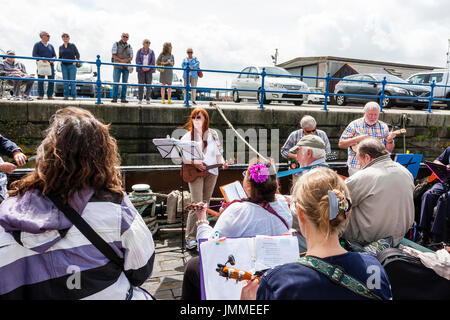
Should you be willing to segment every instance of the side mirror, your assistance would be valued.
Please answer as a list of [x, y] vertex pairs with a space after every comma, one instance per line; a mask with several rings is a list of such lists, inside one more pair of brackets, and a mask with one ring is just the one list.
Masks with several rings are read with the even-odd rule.
[[97, 77], [97, 72], [93, 72], [93, 76], [96, 77]]
[[373, 85], [374, 88], [375, 86], [376, 88], [377, 84], [376, 82], [368, 82], [369, 85]]

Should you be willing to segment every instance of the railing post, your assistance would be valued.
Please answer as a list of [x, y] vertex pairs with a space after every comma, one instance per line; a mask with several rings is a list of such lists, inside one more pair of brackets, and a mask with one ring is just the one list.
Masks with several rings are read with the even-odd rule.
[[323, 110], [327, 111], [327, 107], [329, 92], [329, 83], [331, 79], [330, 73], [328, 71], [326, 79], [326, 84], [324, 96], [325, 96], [324, 102], [324, 106]]
[[435, 80], [433, 80], [430, 86], [431, 86], [430, 99], [429, 97], [428, 109], [427, 113], [431, 113], [431, 106], [433, 101], [434, 89], [436, 85], [435, 82]]
[[383, 112], [383, 104], [385, 93], [385, 86], [387, 82], [386, 79], [386, 77], [384, 77], [382, 81], [382, 89], [380, 97], [380, 112]]
[[185, 68], [186, 76], [185, 94], [185, 105], [186, 107], [190, 107], [189, 103], [190, 97], [190, 69], [189, 65]]
[[259, 109], [264, 109], [264, 104], [265, 90], [264, 86], [266, 73], [265, 70], [265, 68], [263, 67], [261, 75], [262, 77], [261, 88], [259, 89], [260, 105]]
[[97, 87], [97, 100], [96, 104], [102, 104], [101, 99], [101, 86], [102, 86], [100, 74], [101, 64], [100, 55], [97, 55], [96, 65], [97, 67], [97, 79], [96, 83]]

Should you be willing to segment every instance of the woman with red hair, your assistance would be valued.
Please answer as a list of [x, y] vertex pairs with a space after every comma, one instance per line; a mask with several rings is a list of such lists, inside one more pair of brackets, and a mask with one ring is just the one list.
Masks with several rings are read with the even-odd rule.
[[[225, 170], [228, 166], [222, 155], [222, 147], [220, 141], [216, 132], [209, 128], [209, 116], [206, 110], [202, 108], [195, 108], [191, 113], [190, 118], [184, 126], [188, 131], [181, 139], [183, 141], [195, 141], [201, 144], [204, 160], [196, 160], [185, 162], [194, 165], [200, 171], [206, 171], [206, 166], [208, 166], [222, 163]], [[214, 190], [218, 175], [218, 168], [208, 169], [206, 175], [197, 177], [194, 181], [189, 183], [189, 188], [191, 195], [191, 199], [193, 203], [203, 202], [208, 204]], [[188, 214], [186, 229], [186, 248], [189, 250], [195, 249], [197, 245], [196, 237], [197, 229], [197, 219], [195, 213]]]

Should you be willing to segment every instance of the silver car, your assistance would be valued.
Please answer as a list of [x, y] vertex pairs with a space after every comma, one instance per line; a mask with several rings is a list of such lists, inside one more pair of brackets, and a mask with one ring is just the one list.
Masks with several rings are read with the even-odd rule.
[[[265, 92], [263, 99], [263, 104], [268, 104], [272, 101], [287, 101], [292, 102], [299, 107], [304, 101], [303, 92], [309, 92], [307, 84], [296, 78], [282, 76], [293, 76], [286, 70], [279, 67], [267, 66], [269, 67], [264, 67], [267, 74], [264, 80], [264, 90], [281, 91], [281, 92]], [[260, 104], [261, 102], [260, 92], [255, 91], [241, 91], [244, 90], [259, 90], [261, 87], [262, 80], [260, 75], [254, 74], [245, 74], [248, 73], [261, 73], [263, 68], [251, 66], [243, 69], [241, 74], [231, 82], [231, 87], [233, 90], [233, 101], [239, 103], [242, 98], [251, 99], [257, 99]]]

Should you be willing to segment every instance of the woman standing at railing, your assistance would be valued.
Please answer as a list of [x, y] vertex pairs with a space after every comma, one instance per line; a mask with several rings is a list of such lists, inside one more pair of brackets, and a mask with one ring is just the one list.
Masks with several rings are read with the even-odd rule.
[[[163, 49], [157, 59], [156, 64], [161, 66], [168, 67], [174, 67], [174, 57], [172, 54], [172, 46], [170, 42], [165, 42], [163, 45]], [[172, 85], [173, 73], [173, 69], [159, 69], [160, 73], [160, 83], [163, 85]], [[163, 86], [161, 89], [161, 98], [163, 105], [165, 102], [165, 89]], [[172, 104], [171, 95], [172, 88], [168, 88], [168, 104]]]
[[[79, 52], [77, 48], [74, 43], [69, 43], [70, 37], [67, 33], [63, 33], [62, 36], [63, 44], [59, 48], [59, 59], [75, 60], [79, 60], [80, 56]], [[61, 68], [63, 80], [75, 80], [77, 71], [77, 62], [61, 62]], [[74, 101], [77, 95], [76, 87], [76, 83], [68, 83], [64, 82], [64, 100], [68, 100], [69, 96], [69, 86], [70, 88], [70, 95]]]
[[[143, 43], [143, 48], [139, 49], [136, 55], [136, 65], [155, 65], [155, 56], [154, 51], [150, 49], [150, 40], [144, 38]], [[138, 84], [152, 84], [152, 76], [155, 71], [155, 68], [141, 67], [137, 67], [136, 70], [138, 74]], [[138, 90], [138, 94], [139, 104], [142, 104], [143, 95], [144, 87], [139, 86]], [[146, 87], [146, 100], [148, 105], [150, 102], [150, 97], [151, 87]]]
[[[200, 65], [200, 63], [197, 58], [193, 56], [193, 49], [188, 47], [187, 52], [188, 57], [184, 58], [183, 62], [182, 63], [182, 68], [199, 69]], [[189, 83], [192, 88], [194, 88], [197, 86], [198, 78], [198, 72], [196, 71], [192, 71], [192, 69], [189, 73]], [[196, 89], [192, 89], [191, 94], [192, 103], [196, 106]], [[185, 70], [183, 75], [184, 81], [184, 85], [186, 85], [188, 75], [188, 71], [186, 70]], [[187, 99], [187, 94], [185, 91], [185, 102]]]

